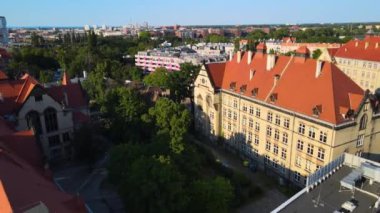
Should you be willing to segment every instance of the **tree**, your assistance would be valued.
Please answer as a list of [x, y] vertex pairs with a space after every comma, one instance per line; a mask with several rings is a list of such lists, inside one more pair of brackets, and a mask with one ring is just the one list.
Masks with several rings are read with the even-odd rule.
[[184, 137], [188, 130], [190, 124], [191, 118], [189, 111], [182, 105], [176, 103], [166, 98], [161, 98], [156, 102], [155, 106], [149, 109], [149, 120], [154, 122], [158, 130], [157, 134], [167, 134], [170, 136], [170, 140], [169, 145], [173, 153], [180, 154], [185, 148]]
[[257, 41], [267, 39], [267, 35], [264, 31], [260, 30], [256, 30], [252, 32], [247, 35], [247, 39], [248, 38], [252, 40]]
[[146, 85], [163, 88], [168, 88], [169, 84], [169, 73], [166, 68], [160, 67], [153, 72], [146, 76], [143, 80], [143, 81]]
[[194, 65], [191, 63], [184, 63], [180, 65], [180, 71], [176, 72], [170, 73], [169, 78], [169, 86], [171, 99], [178, 103], [179, 103], [186, 98], [190, 98], [191, 101], [193, 101], [193, 96], [194, 82], [200, 70], [200, 66], [196, 65]]
[[233, 187], [227, 179], [221, 177], [217, 177], [211, 180], [198, 180], [194, 182], [190, 188], [191, 190], [191, 204], [192, 212], [217, 213], [229, 212], [229, 205], [232, 200], [234, 196], [233, 191]]
[[77, 156], [80, 160], [84, 160], [89, 163], [92, 164], [104, 153], [107, 147], [107, 143], [99, 137], [98, 128], [92, 125], [84, 125], [79, 129], [75, 131], [74, 136], [74, 146], [76, 150], [76, 154]]
[[119, 87], [108, 91], [105, 96], [101, 106], [101, 112], [103, 112], [106, 117], [109, 124], [110, 129], [112, 138], [117, 142], [143, 142], [144, 135], [141, 133], [143, 130], [140, 125], [141, 125], [140, 119], [142, 115], [146, 110], [146, 106], [139, 94], [135, 90], [129, 89], [123, 87]]
[[211, 43], [224, 43], [228, 42], [228, 39], [225, 37], [221, 35], [215, 34], [210, 34], [206, 37], [205, 41]]
[[154, 157], [148, 157], [142, 156], [132, 163], [127, 175], [121, 182], [119, 190], [125, 203], [125, 204], [130, 212], [144, 212], [148, 213], [159, 212], [182, 212], [186, 211], [187, 204], [189, 199], [186, 194], [182, 180], [181, 174], [177, 172], [177, 169], [164, 156]]
[[322, 53], [323, 52], [319, 49], [317, 49], [313, 51], [312, 56], [313, 59], [318, 59]]

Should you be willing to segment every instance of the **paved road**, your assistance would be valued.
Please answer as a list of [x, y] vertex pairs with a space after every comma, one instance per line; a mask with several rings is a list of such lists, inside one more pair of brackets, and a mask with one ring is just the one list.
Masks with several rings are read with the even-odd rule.
[[98, 161], [95, 165], [93, 170], [90, 170], [88, 166], [84, 164], [76, 163], [66, 165], [59, 169], [54, 172], [54, 179], [57, 184], [61, 187], [63, 191], [73, 194], [78, 194], [86, 203], [93, 213], [105, 213], [114, 212], [112, 213], [124, 212], [123, 204], [120, 198], [116, 192], [106, 184], [104, 184], [108, 174], [105, 165], [108, 159], [107, 155]]
[[252, 213], [259, 212], [257, 213], [269, 212], [274, 209], [289, 198], [287, 197], [274, 187], [274, 181], [263, 173], [259, 171], [254, 173], [247, 168], [243, 166], [241, 161], [239, 158], [220, 147], [215, 146], [197, 141], [201, 145], [205, 147], [211, 151], [215, 157], [221, 161], [225, 165], [231, 168], [244, 174], [253, 181], [252, 182], [262, 188], [264, 193], [261, 198], [250, 203], [249, 203], [237, 210], [237, 212], [244, 213]]

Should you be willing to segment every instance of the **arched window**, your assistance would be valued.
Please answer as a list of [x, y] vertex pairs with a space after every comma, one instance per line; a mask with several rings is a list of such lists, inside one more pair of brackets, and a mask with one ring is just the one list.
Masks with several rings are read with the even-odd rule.
[[212, 99], [210, 95], [207, 95], [206, 100], [207, 105], [209, 108], [212, 104]]
[[27, 124], [27, 125], [29, 129], [33, 129], [35, 133], [36, 134], [38, 135], [42, 133], [42, 129], [41, 125], [40, 116], [38, 112], [35, 111], [31, 111], [27, 113], [25, 117]]
[[55, 131], [58, 130], [57, 115], [57, 113], [55, 109], [51, 108], [47, 108], [44, 112], [45, 121], [46, 131], [49, 132]]
[[362, 130], [366, 128], [368, 117], [365, 113], [361, 118], [360, 121], [360, 129], [358, 130]]

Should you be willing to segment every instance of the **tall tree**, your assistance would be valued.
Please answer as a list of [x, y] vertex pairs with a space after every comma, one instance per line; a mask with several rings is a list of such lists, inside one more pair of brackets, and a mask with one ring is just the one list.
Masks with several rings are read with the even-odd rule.
[[143, 81], [144, 81], [145, 84], [151, 86], [163, 88], [168, 88], [169, 84], [169, 73], [166, 68], [160, 67], [153, 72], [146, 76]]

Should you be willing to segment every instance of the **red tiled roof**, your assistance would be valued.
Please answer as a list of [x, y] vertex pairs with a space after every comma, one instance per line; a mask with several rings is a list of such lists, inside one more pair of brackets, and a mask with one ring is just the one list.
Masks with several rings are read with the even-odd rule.
[[9, 202], [8, 197], [5, 191], [2, 181], [0, 179], [0, 212], [5, 213], [13, 213], [12, 208]]
[[[12, 133], [6, 136], [2, 135], [0, 139], [0, 210], [3, 212], [4, 204], [10, 203], [13, 212], [23, 212], [35, 206], [41, 202], [45, 204], [50, 212], [85, 212], [84, 202], [73, 196], [60, 191], [54, 184], [52, 180], [47, 177], [41, 165], [41, 154], [38, 149], [35, 139], [31, 131], [13, 132], [7, 128], [4, 120], [0, 120], [0, 132], [7, 134], [11, 131]], [[75, 203], [71, 202], [75, 199]]]
[[214, 87], [217, 88], [221, 88], [223, 80], [223, 75], [225, 68], [226, 63], [211, 63], [206, 66], [207, 71]]
[[[220, 71], [211, 71], [216, 67], [206, 65], [213, 79], [222, 79], [222, 89], [229, 90], [232, 82], [236, 83], [235, 88], [235, 93], [240, 93], [239, 88], [244, 85], [248, 85], [243, 95], [253, 97], [251, 92], [254, 88], [258, 88], [258, 93], [256, 99], [299, 113], [309, 116], [313, 116], [313, 108], [317, 106], [321, 107], [322, 111], [319, 116], [318, 119], [334, 124], [338, 124], [346, 121], [340, 111], [340, 107], [345, 107], [349, 109], [357, 109], [364, 96], [364, 91], [333, 64], [324, 61], [321, 74], [315, 78], [316, 66], [316, 60], [307, 58], [300, 63], [296, 63], [298, 57], [278, 56], [276, 60], [275, 65], [270, 71], [266, 71], [267, 54], [263, 54], [256, 53], [253, 57], [251, 64], [247, 64], [247, 54], [243, 53], [242, 58], [240, 63], [237, 62], [236, 54], [231, 61], [226, 62], [225, 68], [224, 72]], [[277, 94], [277, 100], [273, 103], [268, 99], [271, 94]], [[251, 69], [255, 71], [252, 80], [249, 79]], [[276, 75], [281, 76], [275, 86], [274, 84]]]
[[85, 107], [88, 105], [84, 92], [81, 87], [79, 83], [75, 83], [77, 84], [70, 84], [57, 86], [53, 86], [49, 88], [46, 88], [47, 92], [56, 100], [60, 103], [64, 103], [66, 102], [65, 97], [65, 92], [67, 95], [68, 102], [66, 106], [70, 108], [74, 108]]
[[18, 109], [25, 101], [31, 92], [38, 84], [38, 82], [32, 77], [28, 74], [26, 74], [19, 80], [6, 80], [0, 81], [0, 92], [3, 98], [3, 100], [0, 104], [0, 114], [2, 115], [11, 113]]
[[380, 37], [367, 37], [367, 38], [361, 41], [362, 40], [352, 40], [347, 43], [340, 48], [338, 50], [335, 55], [337, 57], [355, 59], [362, 60], [375, 61], [380, 62]]
[[8, 76], [5, 74], [6, 73], [0, 70], [0, 80], [4, 80], [8, 79]]

